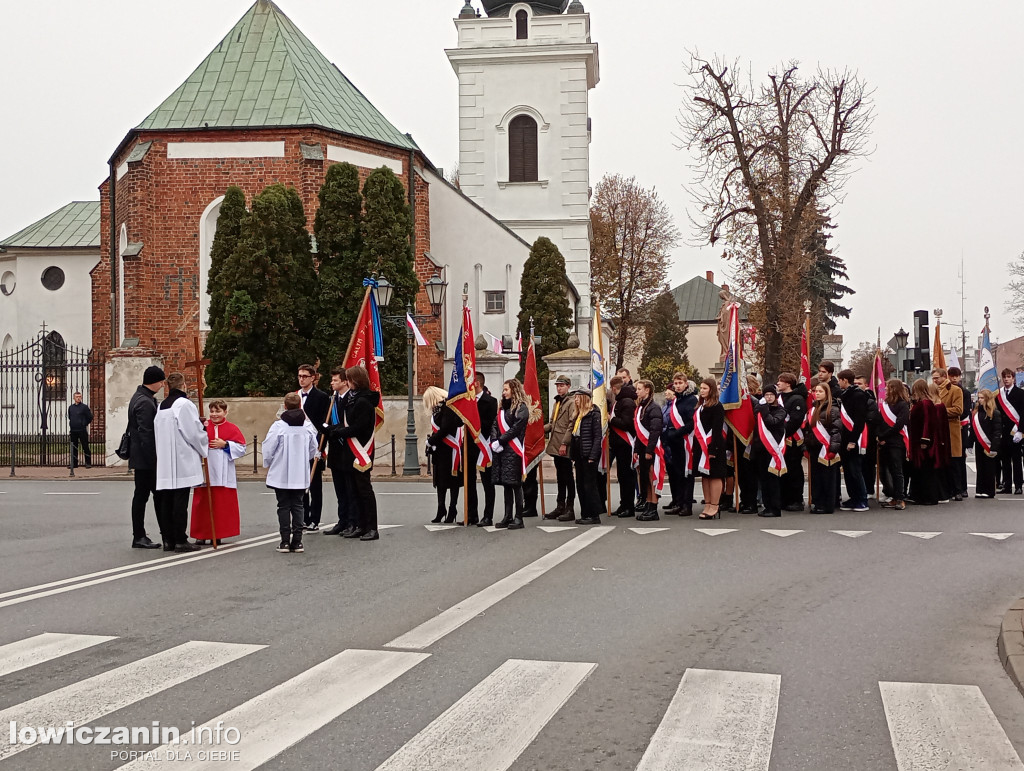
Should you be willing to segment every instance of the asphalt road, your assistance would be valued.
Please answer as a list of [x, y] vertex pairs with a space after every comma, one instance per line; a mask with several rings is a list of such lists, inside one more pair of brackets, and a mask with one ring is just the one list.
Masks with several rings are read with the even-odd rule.
[[[716, 523], [667, 517], [656, 523], [608, 520], [615, 527], [541, 530], [533, 519], [519, 532], [424, 528], [434, 509], [432, 489], [421, 483], [377, 483], [382, 539], [371, 544], [308, 533], [305, 555], [278, 554], [273, 497], [259, 484], [242, 485], [243, 532], [232, 547], [185, 556], [129, 549], [131, 484], [117, 482], [0, 482], [0, 769], [113, 769], [126, 764], [111, 751], [151, 750], [130, 768], [421, 769], [858, 769], [1024, 769], [1024, 701], [998, 662], [995, 642], [1002, 613], [1024, 593], [1024, 497], [885, 512], [788, 515], [776, 520], [728, 514]], [[188, 727], [222, 719], [242, 733], [238, 744], [178, 746], [171, 760], [159, 745], [11, 745], [8, 726], [64, 725]], [[197, 763], [210, 750], [238, 753]], [[971, 533], [1014, 534], [999, 539]]]

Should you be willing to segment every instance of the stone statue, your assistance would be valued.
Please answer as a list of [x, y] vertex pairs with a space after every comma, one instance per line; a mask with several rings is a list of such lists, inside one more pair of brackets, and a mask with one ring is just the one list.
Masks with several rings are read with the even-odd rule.
[[735, 301], [728, 287], [724, 285], [719, 294], [719, 298], [723, 301], [718, 315], [717, 334], [721, 349], [720, 354], [720, 361], [724, 362], [728, 356], [730, 337], [730, 307]]

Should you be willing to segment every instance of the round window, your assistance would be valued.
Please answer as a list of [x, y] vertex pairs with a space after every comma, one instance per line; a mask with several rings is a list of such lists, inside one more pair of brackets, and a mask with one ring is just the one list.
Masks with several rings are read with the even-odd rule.
[[13, 292], [15, 288], [16, 282], [15, 274], [10, 271], [5, 271], [0, 279], [0, 292], [6, 296], [10, 296]]
[[51, 266], [44, 270], [41, 279], [42, 285], [49, 290], [54, 291], [58, 290], [64, 285], [65, 279], [65, 275], [63, 270], [56, 266]]

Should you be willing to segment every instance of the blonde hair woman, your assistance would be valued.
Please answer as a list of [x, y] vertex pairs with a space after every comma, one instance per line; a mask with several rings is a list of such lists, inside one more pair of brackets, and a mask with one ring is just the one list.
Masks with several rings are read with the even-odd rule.
[[994, 499], [996, 494], [996, 476], [999, 460], [997, 456], [1002, 436], [1002, 413], [997, 407], [995, 394], [988, 389], [981, 389], [978, 393], [977, 403], [971, 413], [971, 427], [975, 445], [975, 458], [977, 473], [975, 498]]
[[[502, 395], [497, 418], [491, 434], [494, 457], [492, 479], [495, 484], [504, 487], [505, 518], [494, 527], [513, 529], [522, 529], [524, 508], [523, 485], [525, 474], [525, 449], [524, 442], [527, 425], [530, 419], [530, 411], [522, 384], [518, 380], [513, 379], [503, 382]], [[513, 502], [516, 510], [513, 516]]]
[[571, 433], [570, 456], [575, 466], [576, 476], [576, 485], [580, 499], [580, 518], [575, 520], [577, 524], [586, 525], [600, 524], [600, 518], [604, 507], [601, 502], [598, 466], [602, 450], [602, 429], [600, 408], [593, 405], [591, 391], [580, 389], [573, 394], [577, 411]]
[[437, 507], [435, 517], [431, 522], [452, 524], [456, 521], [459, 489], [462, 485], [462, 468], [464, 449], [462, 421], [446, 404], [447, 392], [435, 386], [429, 386], [423, 394], [423, 405], [430, 418], [432, 431], [427, 439], [426, 450], [432, 457], [432, 480], [437, 496]]

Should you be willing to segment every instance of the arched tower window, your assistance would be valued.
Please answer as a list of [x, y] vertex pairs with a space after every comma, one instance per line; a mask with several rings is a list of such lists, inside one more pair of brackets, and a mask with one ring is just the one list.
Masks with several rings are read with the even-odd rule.
[[56, 331], [52, 331], [44, 337], [42, 350], [44, 385], [44, 399], [48, 401], [65, 401], [67, 397], [65, 384], [66, 380], [66, 363], [67, 351], [63, 337]]
[[519, 115], [512, 119], [509, 125], [509, 182], [538, 182], [538, 127], [536, 121], [528, 115]]
[[516, 40], [524, 40], [528, 39], [528, 13], [524, 10], [519, 10], [516, 14]]
[[207, 293], [208, 277], [211, 261], [211, 251], [217, 228], [217, 223], [224, 196], [220, 196], [209, 204], [200, 219], [199, 289], [200, 329], [206, 330], [210, 329], [209, 309], [210, 299]]

